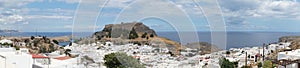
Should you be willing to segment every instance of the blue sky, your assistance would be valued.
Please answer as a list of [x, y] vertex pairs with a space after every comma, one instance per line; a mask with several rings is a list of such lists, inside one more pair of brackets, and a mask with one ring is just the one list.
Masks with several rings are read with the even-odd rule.
[[[205, 0], [201, 1], [195, 0], [149, 0], [151, 1], [142, 0], [90, 0], [93, 2], [87, 2], [76, 0], [6, 0], [0, 0], [0, 25], [1, 29], [12, 29], [19, 30], [23, 32], [33, 32], [36, 30], [40, 32], [72, 32], [73, 22], [77, 24], [74, 27], [79, 31], [87, 31], [89, 32], [101, 30], [105, 24], [127, 22], [140, 21], [144, 23], [157, 31], [172, 31], [176, 30], [185, 31], [195, 31], [189, 29], [194, 29], [197, 31], [210, 31], [210, 26], [205, 17], [201, 9], [197, 4], [206, 4]], [[220, 5], [219, 9], [221, 9], [222, 13], [225, 23], [226, 31], [255, 31], [288, 32], [300, 32], [300, 21], [300, 2], [295, 0], [218, 0], [218, 4]], [[75, 11], [82, 11], [78, 13]], [[208, 6], [212, 6], [209, 3]], [[220, 22], [221, 25], [224, 22]], [[80, 16], [82, 17], [75, 17]]]

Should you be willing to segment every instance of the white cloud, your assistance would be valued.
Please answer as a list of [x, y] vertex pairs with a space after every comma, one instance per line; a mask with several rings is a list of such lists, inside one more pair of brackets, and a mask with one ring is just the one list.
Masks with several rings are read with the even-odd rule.
[[231, 16], [233, 17], [229, 17], [225, 19], [226, 24], [228, 29], [233, 30], [238, 30], [236, 29], [241, 30], [265, 30], [270, 28], [265, 26], [259, 25], [253, 25], [252, 22], [247, 21], [245, 17], [239, 16]]
[[[83, 3], [82, 1], [84, 1], [84, 3], [88, 3], [92, 3], [98, 1], [108, 1], [106, 5], [105, 4], [106, 9], [107, 7], [112, 8], [123, 8], [127, 6], [127, 5], [133, 1], [135, 0], [82, 0], [81, 2]], [[79, 3], [80, 1], [81, 0], [53, 0], [56, 1], [63, 2], [72, 4], [75, 3]], [[98, 5], [101, 6], [103, 5]]]
[[81, 0], [55, 0], [57, 1], [69, 3], [77, 3]]
[[252, 23], [260, 23], [258, 22], [249, 22], [248, 23], [247, 18], [261, 18], [259, 19], [267, 18], [271, 18], [275, 19], [277, 18], [292, 19], [296, 19], [300, 20], [300, 3], [295, 1], [296, 0], [219, 0], [223, 12], [226, 18], [226, 20], [227, 28], [232, 29], [255, 29], [259, 30], [262, 29], [266, 29], [270, 28], [265, 26], [259, 25], [252, 25]]
[[175, 0], [174, 3], [178, 5], [178, 7], [182, 9], [189, 14], [194, 15], [202, 16], [202, 14], [201, 9], [197, 6], [195, 2], [191, 0]]
[[4, 8], [2, 7], [11, 8], [18, 8], [23, 6], [29, 3], [34, 2], [43, 1], [41, 0], [0, 0], [0, 7]]
[[29, 22], [24, 22], [21, 24], [29, 24]]
[[[101, 27], [97, 26], [81, 26], [83, 27], [79, 26], [81, 27], [74, 26], [74, 29], [78, 29], [82, 30], [87, 29], [92, 29], [96, 28], [97, 29]], [[73, 27], [73, 25], [65, 25], [64, 28], [72, 29]]]
[[138, 0], [134, 2], [132, 2], [134, 3], [129, 6], [123, 9], [124, 12], [122, 12], [120, 13], [129, 14], [127, 15], [120, 16], [122, 17], [126, 16], [131, 17], [135, 17], [135, 19], [138, 19], [138, 17], [147, 16], [156, 16], [173, 17], [179, 17], [185, 15], [180, 11], [182, 11], [180, 7], [178, 7], [180, 6], [173, 3], [171, 2], [173, 1], [163, 0], [157, 0], [145, 1], [147, 0], [143, 1], [138, 1]]
[[267, 2], [261, 5], [260, 8], [257, 9], [261, 11], [257, 11], [257, 14], [264, 16], [264, 15], [267, 16], [271, 17], [274, 16], [272, 17], [287, 18], [292, 18], [299, 17], [300, 15], [300, 6], [299, 2], [289, 1], [275, 1], [271, 2]]
[[250, 17], [265, 17], [282, 18], [295, 18], [300, 16], [300, 3], [293, 0], [279, 0], [275, 1], [265, 0], [220, 0], [221, 6], [223, 8], [223, 12], [228, 16], [237, 16], [235, 15]]
[[134, 1], [136, 0], [108, 0], [108, 2], [105, 6], [105, 7], [118, 8], [123, 8], [127, 6]]
[[235, 16], [237, 17], [230, 17], [226, 19], [226, 23], [230, 25], [248, 25], [250, 23], [244, 20], [246, 19], [240, 16]]
[[[20, 9], [20, 11], [21, 12], [24, 19], [24, 20], [28, 21], [23, 23], [23, 24], [27, 24], [39, 22], [51, 21], [56, 20], [61, 22], [63, 21], [67, 23], [71, 23], [73, 19], [73, 17], [75, 10], [68, 9], [54, 8], [45, 9], [33, 8], [24, 8]], [[63, 22], [62, 24], [64, 24]], [[62, 25], [61, 27], [63, 27]]]
[[[20, 14], [22, 14], [21, 9], [22, 8], [26, 5], [33, 2], [43, 1], [41, 0], [0, 0], [0, 23], [3, 27], [3, 25], [7, 26], [11, 26], [13, 24], [20, 24], [26, 22], [23, 15]], [[27, 24], [29, 23], [24, 23]]]
[[30, 15], [26, 16], [26, 19], [59, 19], [66, 20], [70, 20], [74, 17], [70, 16], [61, 16], [55, 15], [51, 16], [43, 15]]
[[[176, 29], [174, 30], [183, 31], [192, 31], [196, 30], [196, 28], [188, 14], [186, 14], [190, 12], [186, 12], [182, 9], [183, 7], [183, 6], [181, 7], [173, 2], [168, 0], [137, 0], [130, 5], [121, 11], [124, 11], [120, 13], [121, 14], [116, 16], [118, 16], [115, 23], [122, 22], [138, 21], [142, 21], [147, 19], [152, 20], [159, 20], [164, 22], [170, 25]], [[187, 26], [189, 27], [184, 27]]]
[[5, 12], [0, 14], [0, 24], [5, 24], [6, 25], [19, 23], [24, 22], [24, 20], [23, 16], [16, 14], [12, 13], [14, 12], [7, 11]]
[[64, 28], [71, 29], [73, 28], [73, 25], [65, 25]]
[[245, 25], [237, 26], [230, 25], [232, 26], [227, 26], [227, 29], [235, 31], [236, 30], [240, 31], [243, 30], [243, 31], [246, 30], [263, 30], [261, 31], [266, 30], [271, 29], [269, 27], [265, 26], [249, 25]]
[[15, 13], [11, 11], [2, 11], [4, 12], [0, 12], [0, 25], [1, 29], [16, 29], [15, 25], [16, 26], [18, 26], [20, 24], [28, 24], [28, 23], [24, 18], [23, 16]]

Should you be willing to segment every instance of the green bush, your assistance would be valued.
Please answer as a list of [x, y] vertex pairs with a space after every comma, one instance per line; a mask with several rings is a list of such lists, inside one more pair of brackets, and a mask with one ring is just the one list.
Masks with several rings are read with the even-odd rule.
[[20, 50], [20, 47], [19, 46], [15, 46], [13, 47], [17, 50]]
[[253, 68], [250, 66], [243, 66], [240, 68]]
[[261, 62], [259, 62], [257, 66], [260, 67], [262, 67], [263, 66]]
[[30, 39], [32, 40], [35, 39], [34, 35], [33, 37], [32, 35]]
[[219, 60], [219, 64], [221, 68], [237, 68], [238, 66], [238, 62], [230, 62], [228, 59], [224, 58], [220, 58]]
[[107, 61], [103, 64], [107, 66], [107, 68], [145, 68], [145, 66], [140, 63], [141, 62], [136, 59], [132, 57], [127, 55], [128, 54], [118, 52], [117, 53], [113, 53], [105, 55], [104, 60]]
[[263, 68], [272, 68], [272, 66], [273, 66], [271, 61], [270, 60], [266, 60], [265, 62], [264, 60]]

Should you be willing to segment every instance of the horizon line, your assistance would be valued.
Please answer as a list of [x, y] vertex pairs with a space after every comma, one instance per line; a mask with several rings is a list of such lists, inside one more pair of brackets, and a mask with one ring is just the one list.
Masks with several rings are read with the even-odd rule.
[[[227, 30], [226, 32], [286, 32], [293, 33], [293, 31], [230, 31]], [[225, 31], [154, 31], [157, 32], [223, 32]], [[40, 32], [73, 32], [71, 31], [37, 31]], [[34, 31], [19, 31], [22, 32], [36, 32]], [[87, 31], [83, 31], [81, 32], [90, 33]], [[300, 31], [294, 31], [295, 32], [300, 32]], [[95, 31], [98, 32], [100, 31]], [[7, 33], [9, 33], [8, 31]], [[18, 33], [17, 31], [16, 33]], [[13, 33], [13, 32], [12, 31], [12, 33]]]

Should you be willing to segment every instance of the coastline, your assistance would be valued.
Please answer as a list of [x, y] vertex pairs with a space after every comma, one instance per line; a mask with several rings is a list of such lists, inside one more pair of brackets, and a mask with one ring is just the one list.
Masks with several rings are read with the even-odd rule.
[[[279, 41], [278, 39], [283, 36], [295, 36], [300, 35], [300, 32], [250, 32], [246, 31], [242, 32], [237, 32], [233, 31], [235, 32], [228, 32], [227, 35], [227, 44], [228, 48], [226, 49], [233, 48], [245, 47], [262, 46], [265, 42], [265, 44], [277, 42]], [[157, 31], [158, 36], [170, 39], [174, 41], [179, 42], [180, 40], [177, 34], [177, 32], [171, 31], [167, 31], [163, 32], [159, 31], [158, 33]], [[68, 36], [72, 35], [72, 32], [38, 32], [37, 34], [40, 35], [40, 36], [55, 37]], [[210, 43], [211, 41], [210, 32], [206, 32], [200, 31], [201, 32], [197, 32], [199, 36], [199, 40], [202, 42], [206, 42]], [[17, 37], [26, 37], [35, 36], [36, 34], [36, 33], [34, 32], [19, 32], [17, 33], [12, 33], [12, 36]], [[78, 36], [79, 37], [87, 37], [92, 35], [92, 32], [78, 32], [74, 34]], [[10, 34], [8, 33], [0, 33], [0, 36], [7, 35], [5, 36], [10, 36]], [[197, 41], [190, 41], [192, 42], [188, 42], [188, 43], [195, 42], [199, 42]], [[265, 36], [266, 37], [261, 37], [261, 36]], [[187, 44], [186, 43], [182, 43], [185, 44]], [[239, 37], [234, 37], [237, 36]], [[260, 39], [261, 38], [263, 39]]]

